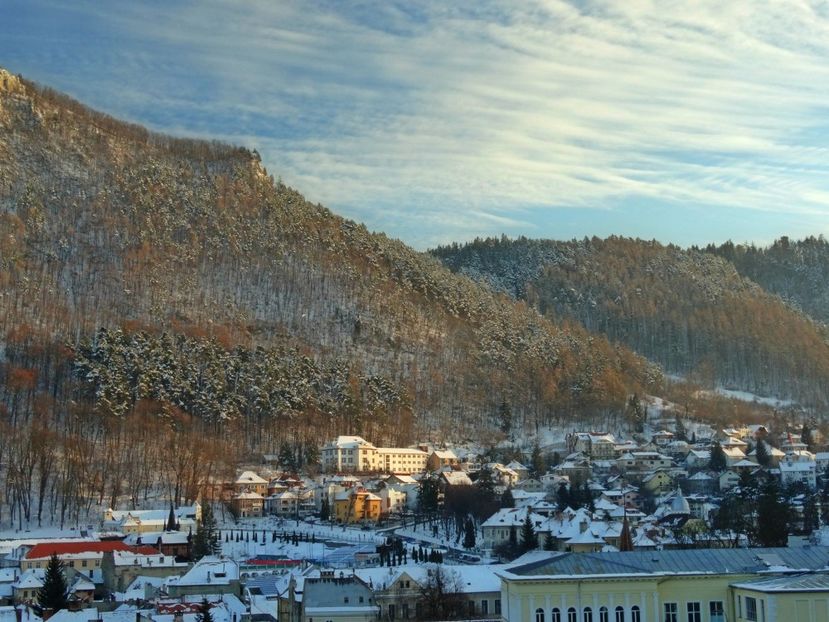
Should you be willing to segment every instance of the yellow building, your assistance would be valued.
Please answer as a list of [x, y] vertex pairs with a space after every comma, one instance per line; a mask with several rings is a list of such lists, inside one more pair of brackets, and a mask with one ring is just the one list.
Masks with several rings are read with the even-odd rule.
[[337, 494], [334, 501], [334, 516], [337, 521], [343, 523], [351, 523], [365, 521], [379, 521], [382, 509], [382, 501], [380, 497], [362, 488], [356, 488]]
[[789, 622], [829, 622], [829, 574], [802, 574], [764, 579], [748, 582], [733, 584], [737, 622], [771, 622], [775, 620], [785, 620]]
[[533, 555], [536, 561], [518, 562], [499, 573], [502, 579], [503, 619], [512, 622], [724, 622], [728, 620], [766, 622], [782, 619], [783, 613], [790, 622], [805, 620], [825, 620], [829, 595], [829, 574], [822, 573], [829, 555], [829, 546], [775, 549], [707, 549], [610, 553], [553, 553], [548, 556]]

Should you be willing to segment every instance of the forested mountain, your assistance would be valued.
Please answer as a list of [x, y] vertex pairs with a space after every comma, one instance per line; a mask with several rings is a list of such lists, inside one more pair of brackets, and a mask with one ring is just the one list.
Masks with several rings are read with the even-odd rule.
[[44, 498], [53, 498], [62, 518], [78, 518], [91, 503], [113, 502], [127, 490], [134, 498], [163, 483], [174, 494], [193, 498], [195, 481], [256, 453], [285, 448], [300, 460], [320, 442], [341, 433], [362, 434], [379, 443], [402, 443], [434, 434], [483, 436], [496, 428], [531, 426], [550, 421], [619, 417], [629, 393], [658, 390], [663, 377], [656, 366], [574, 323], [553, 324], [534, 309], [446, 269], [439, 261], [335, 215], [268, 176], [256, 153], [216, 143], [169, 138], [94, 112], [65, 96], [3, 72], [0, 76], [0, 443], [0, 469], [6, 506], [27, 519]]
[[766, 248], [752, 245], [736, 245], [730, 242], [720, 245], [709, 245], [703, 250], [725, 258], [734, 265], [740, 274], [754, 281], [770, 292], [779, 296], [791, 305], [823, 323], [829, 323], [829, 242], [822, 236], [793, 241], [786, 237], [782, 237]]
[[732, 263], [709, 252], [682, 249], [646, 241], [613, 237], [603, 240], [595, 238], [569, 242], [497, 239], [478, 240], [467, 245], [442, 247], [432, 252], [454, 271], [475, 278], [528, 303], [545, 315], [572, 319], [627, 346], [663, 366], [669, 372], [689, 376], [706, 385], [716, 384], [796, 401], [812, 407], [825, 408], [829, 394], [829, 354], [824, 327], [795, 310], [738, 272]]

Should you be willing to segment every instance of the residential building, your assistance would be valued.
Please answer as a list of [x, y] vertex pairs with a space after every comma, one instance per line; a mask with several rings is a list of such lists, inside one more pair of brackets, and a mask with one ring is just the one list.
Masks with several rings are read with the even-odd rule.
[[[166, 530], [169, 514], [169, 509], [163, 510], [130, 510], [120, 511], [109, 508], [105, 511], [102, 526], [105, 531], [118, 531], [125, 534], [153, 532], [157, 532]], [[190, 506], [183, 506], [173, 509], [179, 531], [187, 532], [196, 530], [197, 523], [201, 518], [201, 507], [198, 502]]]
[[319, 578], [305, 578], [303, 588], [301, 618], [302, 622], [326, 621], [335, 622], [373, 622], [379, 618], [379, 610], [375, 603], [372, 588], [355, 574], [336, 576], [333, 571], [324, 571]]
[[264, 513], [265, 498], [259, 493], [255, 492], [241, 492], [234, 495], [231, 500], [231, 505], [241, 518], [252, 517], [262, 517]]
[[245, 471], [234, 481], [234, 489], [237, 493], [252, 492], [260, 495], [264, 497], [268, 492], [268, 488], [269, 482], [252, 471]]
[[69, 542], [42, 543], [32, 546], [20, 561], [21, 570], [38, 569], [46, 569], [53, 554], [58, 556], [67, 568], [73, 568], [84, 572], [99, 569], [105, 552], [124, 551], [145, 555], [155, 555], [159, 552], [151, 546], [130, 546], [122, 541], [115, 540], [111, 541]]
[[359, 487], [339, 493], [335, 497], [333, 508], [333, 517], [340, 523], [350, 523], [366, 521], [375, 522], [379, 520], [381, 516], [382, 501], [379, 496]]
[[427, 464], [427, 469], [431, 471], [436, 471], [444, 467], [457, 467], [460, 463], [459, 459], [455, 453], [452, 450], [446, 449], [441, 450], [435, 449], [428, 455]]
[[224, 557], [209, 556], [201, 559], [183, 576], [170, 578], [167, 583], [167, 589], [170, 596], [177, 597], [192, 595], [226, 594], [241, 595], [239, 566], [237, 562]]

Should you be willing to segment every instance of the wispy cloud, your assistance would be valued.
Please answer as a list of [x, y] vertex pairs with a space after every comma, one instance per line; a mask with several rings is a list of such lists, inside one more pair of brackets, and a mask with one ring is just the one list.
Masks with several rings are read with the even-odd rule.
[[[503, 232], [558, 237], [590, 234], [598, 212], [613, 211], [622, 233], [686, 243], [745, 237], [700, 218], [690, 228], [684, 210], [728, 211], [730, 221], [751, 220], [750, 235], [829, 233], [829, 123], [829, 4], [802, 0], [713, 2], [528, 0], [507, 8], [504, 3], [386, 2], [366, 3], [204, 0], [179, 3], [96, 2], [11, 0], [0, 26], [0, 62], [67, 90], [97, 106], [162, 129], [220, 137], [258, 147], [270, 170], [314, 200], [418, 246]], [[638, 202], [657, 207], [657, 222], [625, 222], [625, 212]]]

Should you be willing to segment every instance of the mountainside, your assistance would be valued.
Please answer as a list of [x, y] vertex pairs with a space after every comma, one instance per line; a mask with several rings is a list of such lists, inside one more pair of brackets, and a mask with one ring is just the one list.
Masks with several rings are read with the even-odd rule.
[[612, 237], [603, 241], [597, 238], [568, 242], [496, 239], [479, 240], [464, 246], [453, 245], [432, 251], [453, 271], [470, 276], [529, 304], [548, 316], [575, 319], [589, 330], [600, 332], [658, 363], [669, 372], [691, 377], [705, 385], [715, 384], [795, 401], [812, 407], [825, 408], [829, 394], [829, 349], [824, 328], [741, 275], [730, 262], [709, 253], [639, 240]]
[[754, 281], [770, 292], [779, 296], [789, 304], [822, 323], [829, 323], [829, 242], [822, 236], [793, 241], [784, 236], [767, 247], [757, 247], [753, 245], [734, 245], [731, 241], [721, 245], [708, 245], [704, 250], [722, 257], [732, 263], [740, 274]]
[[[658, 390], [662, 373], [650, 363], [575, 324], [553, 325], [531, 308], [446, 269], [439, 261], [337, 216], [268, 176], [255, 152], [214, 143], [165, 137], [92, 111], [65, 96], [2, 72], [0, 76], [0, 360], [4, 381], [0, 387], [0, 465], [46, 460], [39, 439], [48, 431], [62, 456], [42, 486], [83, 486], [85, 504], [92, 486], [99, 501], [134, 486], [124, 479], [155, 469], [171, 491], [192, 490], [192, 478], [225, 462], [284, 446], [301, 461], [321, 441], [342, 433], [364, 434], [373, 441], [402, 443], [431, 434], [476, 435], [574, 417], [618, 417], [629, 393]], [[28, 508], [38, 468], [4, 472], [17, 507]], [[165, 464], [164, 456], [176, 455], [186, 466]], [[164, 450], [158, 439], [175, 444]]]

